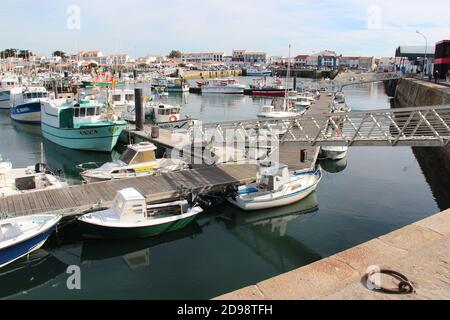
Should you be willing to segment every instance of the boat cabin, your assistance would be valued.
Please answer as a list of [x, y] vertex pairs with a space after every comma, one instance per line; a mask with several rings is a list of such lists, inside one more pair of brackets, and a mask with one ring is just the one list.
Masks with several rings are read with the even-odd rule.
[[16, 78], [5, 78], [0, 80], [0, 90], [6, 89], [10, 89], [14, 87], [19, 85], [19, 80]]
[[267, 113], [271, 113], [275, 111], [275, 107], [271, 105], [266, 105], [261, 107], [260, 113], [262, 113], [266, 114]]
[[174, 106], [165, 104], [161, 104], [159, 105], [154, 107], [153, 110], [153, 118], [155, 123], [163, 123], [168, 122], [179, 121], [180, 119], [180, 112], [181, 108], [178, 106]]
[[152, 162], [156, 160], [155, 150], [156, 152], [157, 148], [155, 145], [149, 142], [143, 142], [133, 145], [129, 145], [123, 154], [121, 155], [120, 160], [126, 164], [129, 165], [144, 163]]
[[103, 102], [107, 102], [108, 96], [109, 96], [114, 106], [124, 106], [130, 103], [134, 103], [135, 101], [134, 91], [130, 89], [117, 89], [111, 92], [104, 91], [99, 94], [99, 99]]
[[277, 190], [290, 181], [290, 176], [289, 171], [287, 165], [270, 161], [263, 161], [259, 163], [257, 172], [256, 181], [259, 187], [266, 190], [272, 191]]
[[138, 191], [133, 188], [129, 188], [118, 191], [116, 196], [113, 202], [112, 209], [117, 215], [121, 223], [134, 223], [146, 220], [146, 203], [145, 199]]

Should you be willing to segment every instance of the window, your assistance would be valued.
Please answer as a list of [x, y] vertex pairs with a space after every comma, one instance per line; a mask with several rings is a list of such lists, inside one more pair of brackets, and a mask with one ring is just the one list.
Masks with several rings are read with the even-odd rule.
[[141, 152], [137, 154], [137, 156], [133, 159], [132, 163], [134, 164], [139, 163], [151, 162], [155, 160], [155, 155], [154, 151], [144, 151], [146, 152]]
[[120, 102], [121, 100], [121, 96], [119, 95], [113, 95], [113, 101], [116, 102]]
[[89, 116], [94, 116], [95, 114], [95, 109], [97, 108], [93, 107], [89, 107], [91, 108], [86, 108], [86, 115]]
[[135, 150], [131, 149], [128, 149], [121, 155], [120, 160], [129, 165], [135, 156], [137, 152]]
[[128, 101], [134, 101], [134, 94], [126, 94], [125, 96], [125, 100]]
[[86, 108], [80, 108], [80, 117], [85, 117], [86, 115]]
[[116, 200], [114, 206], [114, 211], [119, 212], [121, 212], [124, 206], [124, 202], [120, 200]]
[[78, 109], [80, 108], [74, 108], [74, 117], [79, 117], [80, 110]]
[[173, 108], [172, 110], [172, 114], [178, 114], [179, 113], [179, 109], [177, 108]]

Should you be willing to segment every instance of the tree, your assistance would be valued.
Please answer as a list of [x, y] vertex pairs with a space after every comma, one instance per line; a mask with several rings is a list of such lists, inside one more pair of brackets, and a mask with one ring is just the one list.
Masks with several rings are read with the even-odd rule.
[[18, 54], [19, 59], [20, 58], [27, 59], [31, 56], [33, 56], [33, 53], [31, 51], [27, 50], [20, 50]]
[[172, 50], [168, 56], [170, 58], [181, 58], [181, 52], [177, 50]]
[[16, 49], [12, 49], [12, 48], [10, 49], [6, 49], [0, 52], [0, 57], [4, 59], [11, 57], [15, 57], [17, 53], [18, 50]]
[[62, 59], [66, 58], [66, 53], [62, 51], [58, 50], [56, 51], [54, 51], [52, 55], [55, 57], [61, 57]]

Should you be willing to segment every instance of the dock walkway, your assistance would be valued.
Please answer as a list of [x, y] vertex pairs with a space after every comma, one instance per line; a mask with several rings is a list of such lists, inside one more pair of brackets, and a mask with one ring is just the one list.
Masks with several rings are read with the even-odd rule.
[[148, 201], [170, 200], [178, 197], [181, 187], [197, 191], [206, 191], [232, 184], [250, 182], [255, 179], [256, 169], [254, 165], [246, 164], [242, 165], [230, 164], [163, 174], [159, 176], [147, 176], [82, 185], [71, 186], [66, 188], [45, 190], [38, 191], [0, 198], [0, 213], [7, 214], [12, 217], [37, 213], [56, 212], [64, 216], [71, 216], [78, 215], [89, 209], [99, 205], [100, 200], [102, 206], [108, 206], [119, 190], [126, 188], [133, 187], [143, 194]]

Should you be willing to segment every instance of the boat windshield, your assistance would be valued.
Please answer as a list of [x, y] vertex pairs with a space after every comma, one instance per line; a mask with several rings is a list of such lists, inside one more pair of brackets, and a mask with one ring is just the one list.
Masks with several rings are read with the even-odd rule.
[[133, 160], [137, 153], [138, 152], [132, 149], [128, 148], [129, 149], [126, 149], [124, 153], [121, 155], [120, 160], [127, 164], [130, 164], [132, 160]]
[[121, 213], [124, 207], [125, 203], [125, 202], [120, 199], [116, 199], [114, 202], [113, 207], [114, 211], [119, 214]]

